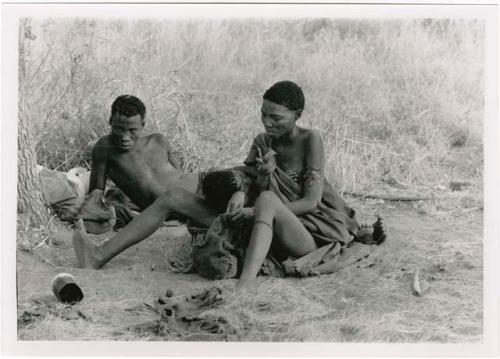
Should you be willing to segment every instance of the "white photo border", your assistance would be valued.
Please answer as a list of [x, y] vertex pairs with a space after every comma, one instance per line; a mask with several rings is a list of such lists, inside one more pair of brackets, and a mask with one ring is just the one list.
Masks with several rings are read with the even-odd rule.
[[[429, 5], [429, 0], [418, 3], [393, 5], [373, 4], [271, 4], [122, 4], [118, 3], [90, 4], [75, 3], [71, 4], [2, 4], [2, 64], [1, 179], [1, 272], [2, 292], [1, 299], [2, 353], [8, 355], [66, 355], [90, 356], [100, 355], [147, 356], [205, 356], [209, 355], [234, 356], [453, 356], [485, 356], [498, 355], [499, 245], [499, 150], [497, 50], [498, 46], [497, 19], [498, 8], [494, 5], [442, 5], [451, 1], [441, 1], [439, 5]], [[17, 173], [17, 92], [18, 20], [23, 17], [89, 17], [101, 19], [162, 18], [295, 18], [316, 17], [371, 18], [475, 18], [485, 20], [485, 95], [484, 142], [485, 149], [484, 244], [484, 323], [483, 342], [476, 344], [452, 344], [310, 343], [251, 343], [229, 342], [204, 343], [182, 342], [121, 342], [97, 341], [17, 341], [16, 280], [16, 251]]]

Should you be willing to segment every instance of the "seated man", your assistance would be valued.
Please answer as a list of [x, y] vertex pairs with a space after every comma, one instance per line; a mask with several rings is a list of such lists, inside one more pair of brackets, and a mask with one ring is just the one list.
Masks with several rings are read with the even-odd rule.
[[[151, 235], [166, 219], [177, 218], [189, 219], [196, 225], [207, 227], [211, 224], [217, 214], [224, 210], [208, 205], [201, 193], [200, 175], [186, 174], [179, 170], [176, 162], [172, 157], [170, 144], [162, 134], [154, 134], [140, 137], [144, 127], [145, 106], [139, 98], [128, 95], [118, 97], [112, 104], [110, 121], [111, 133], [98, 140], [93, 149], [89, 193], [96, 189], [104, 190], [107, 177], [111, 178], [118, 188], [126, 194], [134, 204], [144, 211], [130, 222], [125, 229], [101, 246], [94, 245], [85, 235], [82, 221], [77, 221], [77, 230], [72, 238], [79, 266], [99, 268], [120, 252]], [[240, 188], [245, 176], [241, 173], [234, 185]]]

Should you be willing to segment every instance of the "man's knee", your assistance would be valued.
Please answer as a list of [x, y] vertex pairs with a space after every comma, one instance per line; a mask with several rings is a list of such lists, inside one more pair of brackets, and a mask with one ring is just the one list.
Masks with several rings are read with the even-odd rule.
[[175, 209], [178, 204], [185, 201], [186, 195], [186, 189], [180, 188], [174, 188], [170, 189], [165, 192], [157, 199], [158, 203], [161, 208], [166, 210]]

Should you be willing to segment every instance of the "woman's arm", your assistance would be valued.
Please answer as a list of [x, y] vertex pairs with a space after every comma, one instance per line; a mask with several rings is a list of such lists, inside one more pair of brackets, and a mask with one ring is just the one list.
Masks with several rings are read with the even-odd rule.
[[244, 161], [244, 165], [248, 167], [255, 167], [255, 166], [257, 163], [257, 159], [260, 155], [259, 151], [255, 142], [257, 139], [256, 137], [253, 142], [249, 152], [245, 160]]
[[324, 177], [324, 151], [323, 142], [320, 133], [315, 130], [311, 130], [306, 143], [305, 150], [305, 172], [303, 176], [303, 196], [299, 200], [285, 204], [290, 211], [296, 215], [300, 215], [308, 213], [314, 210], [321, 201], [323, 191]]

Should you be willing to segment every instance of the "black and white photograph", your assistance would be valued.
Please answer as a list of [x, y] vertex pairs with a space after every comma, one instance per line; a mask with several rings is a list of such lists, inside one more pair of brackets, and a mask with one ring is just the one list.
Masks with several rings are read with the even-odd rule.
[[[104, 342], [277, 343], [380, 344], [491, 344], [492, 326], [498, 325], [498, 297], [494, 298], [498, 264], [498, 162], [498, 131], [495, 47], [496, 41], [496, 5], [414, 7], [414, 13], [400, 6], [361, 6], [354, 8], [332, 4], [189, 5], [175, 4], [38, 5], [39, 12], [18, 6], [3, 31], [2, 101], [12, 111], [2, 120], [3, 257], [11, 262], [3, 283], [3, 309], [16, 321], [9, 333], [16, 343]], [[4, 22], [10, 9], [4, 5]]]

